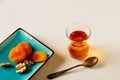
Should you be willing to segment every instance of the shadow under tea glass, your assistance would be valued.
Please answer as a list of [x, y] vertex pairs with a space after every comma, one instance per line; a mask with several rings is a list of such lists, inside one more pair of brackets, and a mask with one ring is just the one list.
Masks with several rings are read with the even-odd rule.
[[85, 24], [75, 24], [73, 25], [72, 25], [68, 27], [67, 26], [66, 32], [66, 36], [71, 40], [71, 44], [69, 45], [68, 50], [70, 54], [73, 58], [80, 59], [80, 60], [85, 58], [88, 54], [89, 50], [89, 47], [87, 43], [86, 42], [89, 38], [91, 34], [91, 31], [89, 26]]

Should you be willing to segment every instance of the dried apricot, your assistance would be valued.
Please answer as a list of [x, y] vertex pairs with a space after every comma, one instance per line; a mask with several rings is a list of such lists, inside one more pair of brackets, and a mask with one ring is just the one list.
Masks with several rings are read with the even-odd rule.
[[16, 47], [14, 48], [10, 51], [10, 52], [8, 56], [9, 60], [10, 60], [17, 63], [24, 61], [26, 58], [26, 52], [20, 47]]
[[46, 53], [41, 51], [36, 51], [38, 52], [35, 52], [31, 55], [30, 60], [34, 62], [43, 62], [47, 60], [47, 56]]
[[17, 46], [17, 47], [21, 47], [22, 48], [26, 51], [26, 55], [27, 57], [31, 55], [32, 51], [32, 49], [30, 45], [26, 42], [20, 42]]

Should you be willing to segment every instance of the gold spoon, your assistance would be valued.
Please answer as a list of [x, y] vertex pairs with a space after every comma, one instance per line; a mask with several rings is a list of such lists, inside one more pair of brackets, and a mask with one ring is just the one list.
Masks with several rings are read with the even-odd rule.
[[61, 71], [50, 74], [46, 77], [49, 79], [52, 79], [57, 77], [68, 71], [72, 69], [80, 66], [91, 67], [97, 64], [98, 60], [98, 58], [93, 56], [94, 57], [90, 57], [85, 60], [83, 64], [80, 64], [69, 68]]

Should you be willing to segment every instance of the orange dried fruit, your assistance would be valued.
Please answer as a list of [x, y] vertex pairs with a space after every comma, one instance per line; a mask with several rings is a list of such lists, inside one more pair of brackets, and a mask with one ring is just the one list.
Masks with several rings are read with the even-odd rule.
[[26, 52], [24, 51], [25, 50], [20, 47], [16, 47], [12, 49], [9, 54], [8, 57], [10, 61], [18, 63], [24, 61], [26, 58]]
[[30, 45], [26, 42], [20, 42], [17, 46], [17, 47], [21, 47], [22, 48], [26, 51], [26, 55], [27, 57], [31, 55], [32, 51], [32, 49]]
[[31, 55], [30, 60], [34, 62], [45, 62], [47, 59], [47, 54], [45, 52], [41, 51], [36, 51], [38, 52], [35, 52]]

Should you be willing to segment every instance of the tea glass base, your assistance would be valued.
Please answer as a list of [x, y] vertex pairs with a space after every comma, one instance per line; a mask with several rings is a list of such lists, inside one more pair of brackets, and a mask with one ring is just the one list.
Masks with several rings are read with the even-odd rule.
[[70, 44], [68, 48], [69, 53], [71, 57], [79, 60], [83, 60], [88, 56], [89, 50], [89, 46], [86, 44], [78, 46], [77, 44], [77, 46], [72, 44]]

